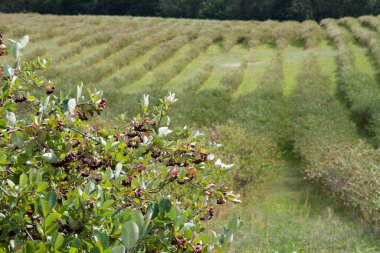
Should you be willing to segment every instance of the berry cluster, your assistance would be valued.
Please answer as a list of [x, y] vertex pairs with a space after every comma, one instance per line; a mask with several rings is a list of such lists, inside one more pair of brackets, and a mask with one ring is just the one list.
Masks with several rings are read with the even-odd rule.
[[182, 249], [186, 248], [187, 242], [186, 238], [182, 237], [184, 236], [180, 236], [178, 237], [174, 239], [173, 238], [172, 245], [178, 245], [176, 246], [180, 249]]
[[98, 114], [100, 114], [100, 112], [104, 110], [106, 106], [106, 101], [105, 99], [101, 99], [97, 102], [97, 105], [96, 109], [95, 109]]
[[58, 131], [62, 131], [63, 129], [63, 125], [64, 125], [63, 121], [59, 119], [58, 121], [57, 119], [56, 126], [56, 130]]
[[198, 243], [197, 245], [193, 247], [194, 253], [201, 253], [203, 249], [203, 247], [201, 243]]
[[14, 102], [17, 103], [21, 103], [27, 100], [27, 98], [23, 95], [21, 95], [21, 96], [15, 99]]
[[204, 221], [207, 221], [212, 219], [215, 213], [215, 211], [213, 207], [210, 207], [210, 208], [205, 215], [206, 216], [201, 217], [200, 219]]
[[52, 164], [53, 167], [62, 167], [68, 164], [73, 161], [74, 161], [79, 157], [74, 153], [68, 153], [65, 158], [61, 161]]
[[46, 93], [48, 95], [53, 94], [55, 90], [55, 88], [56, 87], [52, 86], [49, 85], [45, 87]]

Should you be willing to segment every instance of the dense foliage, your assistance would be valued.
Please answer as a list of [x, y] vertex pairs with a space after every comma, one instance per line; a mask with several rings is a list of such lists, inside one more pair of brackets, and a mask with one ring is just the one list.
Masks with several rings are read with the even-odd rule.
[[0, 0], [0, 11], [5, 12], [31, 12], [65, 14], [90, 14], [113, 15], [159, 16], [189, 18], [230, 19], [241, 19], [246, 20], [253, 19], [264, 20], [268, 19], [289, 20], [322, 19], [328, 17], [357, 16], [367, 14], [374, 14], [376, 15], [380, 13], [380, 5], [379, 1], [373, 0], [346, 0], [332, 1], [324, 0], [320, 1], [310, 0], [216, 0], [118, 0], [87, 0], [83, 1], [65, 0], [47, 0], [43, 1], [37, 0]]
[[[109, 127], [98, 127], [91, 119], [104, 110], [107, 105], [101, 91], [89, 92], [84, 96], [83, 85], [79, 84], [73, 92], [58, 92], [54, 84], [38, 74], [48, 68], [50, 62], [40, 58], [32, 62], [21, 62], [23, 50], [29, 39], [26, 35], [19, 41], [11, 41], [10, 52], [17, 59], [14, 65], [3, 64], [0, 68], [1, 97], [0, 118], [0, 176], [0, 252], [126, 252], [206, 252], [222, 250], [233, 237], [233, 232], [241, 226], [241, 221], [235, 216], [221, 235], [206, 230], [208, 222], [214, 215], [216, 205], [222, 205], [228, 202], [239, 203], [239, 198], [222, 182], [223, 174], [233, 166], [224, 164], [211, 153], [215, 145], [206, 141], [202, 134], [189, 128], [169, 129], [170, 120], [168, 113], [173, 103], [177, 100], [171, 92], [155, 106], [151, 106], [148, 94], [140, 100], [141, 114], [131, 119], [121, 116]], [[0, 56], [5, 53], [6, 48], [1, 39]]]
[[300, 156], [305, 166], [306, 177], [310, 180], [317, 182], [345, 205], [350, 206], [377, 229], [379, 229], [380, 216], [379, 167], [380, 158], [378, 150], [358, 139], [354, 123], [349, 118], [349, 111], [337, 100], [332, 98], [329, 91], [329, 79], [323, 74], [319, 65], [316, 61], [315, 55], [309, 55], [304, 64], [302, 72], [299, 76], [299, 85], [292, 99], [292, 116], [294, 120], [292, 123], [294, 151]]

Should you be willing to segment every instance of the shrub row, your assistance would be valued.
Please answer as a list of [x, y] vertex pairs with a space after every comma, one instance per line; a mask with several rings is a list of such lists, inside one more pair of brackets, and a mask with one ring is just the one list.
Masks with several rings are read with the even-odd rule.
[[358, 20], [364, 25], [379, 32], [380, 32], [380, 21], [377, 17], [371, 16], [363, 16], [358, 18]]
[[273, 28], [272, 33], [272, 37], [275, 42], [276, 46], [279, 48], [284, 48], [290, 44], [299, 40], [300, 36], [300, 29], [301, 25], [299, 22], [291, 21], [286, 21], [288, 22], [284, 22], [277, 26]]
[[215, 38], [216, 37], [210, 36], [201, 36], [196, 40], [194, 41], [192, 46], [190, 50], [183, 56], [175, 61], [170, 67], [162, 71], [154, 73], [153, 81], [148, 85], [151, 86], [157, 85], [160, 86], [164, 85], [177, 75], [189, 64], [203, 52], [213, 43]]
[[174, 37], [176, 35], [174, 34], [171, 35], [175, 38], [163, 43], [157, 47], [154, 53], [150, 56], [148, 60], [142, 64], [134, 67], [126, 73], [120, 75], [113, 78], [113, 84], [117, 88], [121, 88], [126, 85], [130, 85], [135, 82], [142, 78], [147, 72], [152, 70], [159, 65], [159, 64], [173, 56], [176, 52], [188, 42], [189, 37], [185, 35]]
[[252, 29], [253, 28], [249, 25], [244, 23], [243, 24], [237, 25], [231, 25], [230, 27], [226, 27], [223, 36], [224, 41], [223, 42], [223, 47], [225, 52], [229, 52], [235, 45], [240, 43], [241, 44], [246, 43], [247, 39], [247, 35]]
[[[170, 34], [167, 32], [171, 29], [168, 26], [168, 28], [161, 30], [157, 33], [153, 33], [150, 37], [146, 37], [150, 33], [152, 33], [152, 30], [148, 28], [138, 32], [140, 34], [135, 36], [136, 41], [122, 50], [121, 49], [114, 60], [113, 58], [112, 64], [106, 64], [102, 61], [103, 64], [99, 64], [90, 66], [90, 67], [86, 65], [86, 61], [82, 62], [79, 66], [77, 65], [66, 68], [60, 68], [60, 72], [56, 73], [60, 77], [62, 81], [69, 81], [77, 79], [83, 80], [87, 82], [98, 82], [105, 77], [110, 75], [115, 72], [119, 69], [128, 64], [133, 60], [142, 55], [149, 49], [161, 43], [167, 39]], [[73, 76], [68, 76], [64, 74], [68, 72], [73, 73]], [[138, 39], [144, 37], [143, 41]], [[84, 68], [88, 71], [83, 71]]]
[[254, 93], [243, 95], [239, 97], [231, 107], [231, 117], [242, 126], [246, 129], [250, 129], [255, 135], [260, 136], [264, 135], [274, 143], [279, 144], [285, 139], [286, 133], [286, 119], [287, 109], [284, 105], [283, 88], [283, 57], [282, 52], [280, 52], [274, 56], [271, 63], [260, 78], [261, 79]]
[[[117, 55], [129, 46], [136, 43], [140, 40], [144, 40], [147, 36], [154, 35], [158, 31], [168, 30], [166, 22], [161, 22], [154, 24], [149, 24], [146, 26], [138, 26], [138, 28], [133, 26], [128, 28], [120, 34], [114, 35], [111, 40], [107, 43], [107, 47], [92, 55], [84, 60], [83, 63], [87, 66], [91, 66], [96, 64], [104, 60], [108, 60], [112, 55]], [[134, 31], [136, 32], [129, 32]]]
[[251, 47], [256, 47], [260, 45], [265, 43], [270, 44], [274, 44], [275, 40], [273, 39], [273, 35], [272, 33], [273, 29], [280, 25], [280, 22], [269, 20], [270, 21], [265, 21], [260, 23], [256, 28], [252, 30], [248, 43]]
[[[272, 63], [268, 68], [260, 83], [261, 88], [254, 93], [244, 95], [237, 99], [233, 99], [233, 93], [228, 89], [203, 89], [195, 94], [191, 92], [198, 90], [191, 87], [185, 91], [184, 98], [180, 103], [176, 110], [176, 115], [174, 119], [184, 124], [196, 124], [205, 126], [210, 125], [216, 126], [211, 129], [213, 140], [218, 143], [222, 142], [223, 146], [221, 149], [225, 155], [224, 158], [230, 158], [235, 164], [235, 169], [232, 173], [233, 182], [236, 188], [248, 189], [259, 185], [264, 181], [277, 175], [284, 164], [281, 149], [277, 142], [278, 135], [284, 131], [284, 120], [286, 116], [284, 102], [282, 94], [282, 55], [280, 54], [274, 58]], [[266, 80], [269, 74], [279, 76], [276, 78], [271, 79], [275, 84], [267, 86], [270, 83]], [[212, 69], [212, 65], [205, 65], [205, 68]], [[226, 108], [226, 104], [231, 105]]]
[[359, 42], [367, 47], [377, 67], [380, 67], [380, 44], [378, 40], [378, 36], [376, 33], [365, 28], [360, 25], [359, 21], [353, 18], [343, 18], [339, 20], [339, 23], [346, 26], [346, 27], [350, 29], [353, 35]]
[[200, 70], [194, 73], [193, 75], [183, 82], [183, 84], [186, 88], [184, 89], [191, 90], [197, 90], [209, 79], [213, 72], [214, 68], [213, 64], [207, 63], [206, 64], [202, 66]]
[[112, 54], [117, 52], [126, 47], [134, 42], [139, 40], [144, 37], [154, 33], [155, 29], [163, 29], [163, 24], [159, 24], [152, 27], [142, 27], [137, 30], [133, 27], [130, 27], [122, 33], [117, 34], [114, 29], [109, 29], [109, 26], [105, 25], [99, 27], [97, 32], [85, 37], [82, 41], [76, 45], [72, 47], [65, 53], [60, 57], [59, 62], [66, 60], [70, 57], [81, 52], [85, 48], [93, 47], [93, 46], [107, 42], [107, 48], [98, 52], [88, 59], [85, 59], [86, 65], [91, 65], [96, 63], [108, 57]]
[[165, 61], [171, 57], [181, 48], [189, 41], [189, 37], [186, 35], [182, 35], [184, 36], [178, 36], [176, 37], [172, 40], [160, 45], [144, 64], [143, 64], [145, 69], [149, 71], [153, 69], [159, 65], [161, 63]]
[[319, 24], [314, 21], [313, 21], [307, 20], [309, 21], [304, 21], [301, 25], [299, 35], [300, 39], [302, 42], [305, 48], [312, 48], [318, 46], [322, 40], [326, 37], [326, 33], [325, 32]]
[[[286, 120], [287, 109], [284, 105], [283, 88], [283, 57], [281, 52], [274, 56], [270, 65], [263, 74], [255, 92], [241, 96], [233, 102], [230, 111], [230, 117], [233, 121], [221, 127], [216, 127], [220, 136], [224, 136], [225, 140], [223, 149], [233, 161], [236, 165], [235, 173], [233, 173], [234, 184], [238, 187], [244, 188], [251, 187], [256, 183], [258, 187], [263, 182], [278, 175], [280, 168], [284, 165], [284, 161], [282, 157], [282, 140], [285, 139]], [[229, 94], [233, 93], [226, 90]], [[249, 131], [242, 131], [246, 129]]]
[[245, 71], [248, 66], [248, 62], [247, 58], [244, 58], [241, 62], [239, 67], [237, 68], [232, 68], [225, 72], [220, 81], [220, 84], [225, 88], [226, 88], [232, 92], [236, 91], [244, 80], [245, 72]]
[[245, 190], [249, 192], [250, 189], [260, 187], [264, 182], [277, 176], [280, 168], [285, 165], [283, 160], [276, 144], [270, 137], [265, 134], [254, 134], [248, 130], [236, 125], [236, 122], [230, 122], [223, 125], [218, 125], [212, 128], [210, 135], [215, 142], [223, 145], [219, 150], [218, 156], [228, 159], [235, 164], [234, 169], [230, 173], [234, 187], [240, 191]]
[[[97, 82], [101, 80], [115, 72], [124, 66], [130, 64], [134, 60], [143, 55], [149, 50], [154, 47], [175, 35], [170, 35], [167, 30], [162, 30], [164, 31], [154, 34], [150, 37], [146, 37], [142, 40], [136, 41], [132, 44], [119, 53], [116, 58], [111, 61], [113, 62], [109, 64], [104, 62], [102, 64], [94, 66], [89, 69], [91, 74], [83, 76], [82, 80], [88, 80], [92, 82]], [[94, 76], [93, 73], [98, 73]]]
[[356, 134], [355, 126], [349, 119], [349, 113], [341, 103], [329, 95], [329, 78], [323, 75], [314, 56], [307, 57], [299, 76], [299, 84], [291, 102], [293, 122], [292, 126], [293, 132], [294, 151], [300, 156], [305, 165], [305, 171], [308, 179], [319, 183], [344, 204], [352, 207], [374, 226], [378, 228], [380, 216], [380, 188], [379, 151], [364, 143], [360, 142]]
[[360, 72], [355, 64], [355, 58], [352, 51], [348, 46], [347, 42], [344, 38], [343, 31], [339, 32], [340, 29], [334, 21], [327, 24], [324, 24], [329, 34], [333, 40], [337, 42], [336, 46], [338, 50], [337, 58], [338, 70], [337, 68], [338, 85], [339, 91], [347, 103], [353, 115], [355, 120], [359, 127], [370, 135], [374, 137], [375, 144], [378, 144], [380, 140], [380, 125], [378, 125], [380, 118], [380, 88], [374, 78], [369, 75]]

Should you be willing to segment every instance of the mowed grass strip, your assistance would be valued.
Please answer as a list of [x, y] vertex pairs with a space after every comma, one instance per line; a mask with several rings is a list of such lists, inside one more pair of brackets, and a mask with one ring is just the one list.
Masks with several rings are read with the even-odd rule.
[[297, 84], [297, 79], [298, 73], [303, 64], [304, 58], [307, 53], [302, 47], [297, 47], [290, 45], [284, 49], [284, 95], [287, 96], [291, 95]]
[[[285, 155], [286, 165], [280, 168], [281, 174], [278, 178], [265, 183], [261, 189], [244, 197], [242, 206], [232, 210], [244, 220], [244, 225], [238, 232], [229, 252], [242, 252], [246, 253], [257, 252], [294, 252], [311, 253], [352, 252], [371, 253], [380, 251], [378, 238], [369, 227], [352, 217], [352, 215], [342, 208], [324, 192], [304, 180], [304, 175], [299, 171], [303, 168], [292, 155]], [[225, 219], [231, 211], [226, 211], [218, 215], [216, 221]]]
[[312, 49], [317, 58], [317, 61], [324, 64], [321, 64], [321, 71], [329, 78], [330, 82], [330, 94], [333, 94], [332, 95], [336, 93], [337, 85], [336, 71], [337, 67], [337, 63], [336, 59], [337, 53], [335, 49], [331, 43], [327, 40], [322, 40], [319, 45], [320, 46], [315, 47]]
[[267, 67], [271, 64], [271, 61], [277, 50], [270, 45], [265, 44], [255, 47], [257, 48], [251, 48], [247, 59], [248, 61], [244, 79], [242, 83], [236, 93], [236, 97], [254, 92], [257, 87], [264, 72]]
[[215, 48], [219, 53], [216, 53], [211, 62], [214, 66], [214, 70], [212, 75], [202, 87], [201, 89], [215, 89], [220, 87], [220, 82], [222, 78], [226, 71], [232, 70], [240, 67], [240, 63], [245, 56], [249, 50], [247, 45], [242, 44], [238, 44], [233, 47], [229, 52], [224, 52], [223, 47]]

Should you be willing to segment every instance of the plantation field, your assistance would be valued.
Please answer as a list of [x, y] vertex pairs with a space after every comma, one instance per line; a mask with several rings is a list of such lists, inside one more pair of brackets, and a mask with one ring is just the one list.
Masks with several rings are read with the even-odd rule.
[[[98, 120], [102, 123], [108, 122], [118, 113], [134, 114], [137, 101], [143, 94], [150, 94], [153, 99], [174, 91], [178, 99], [172, 117], [172, 124], [196, 126], [212, 136], [213, 140], [224, 144], [219, 153], [236, 164], [229, 175], [237, 190], [242, 192], [244, 203], [232, 210], [243, 218], [244, 224], [231, 248], [231, 252], [362, 252], [380, 252], [380, 242], [378, 235], [380, 224], [380, 76], [380, 17], [368, 16], [357, 18], [327, 19], [318, 23], [311, 21], [299, 22], [186, 20], [154, 18], [87, 16], [60, 16], [29, 14], [0, 14], [0, 32], [7, 38], [19, 39], [26, 33], [32, 38], [24, 56], [29, 60], [38, 56], [51, 58], [52, 66], [45, 75], [59, 87], [71, 88], [80, 80], [88, 86], [104, 90], [109, 113]], [[218, 227], [218, 219], [224, 219], [226, 213], [219, 212], [213, 226]], [[224, 212], [232, 212], [227, 206]]]

